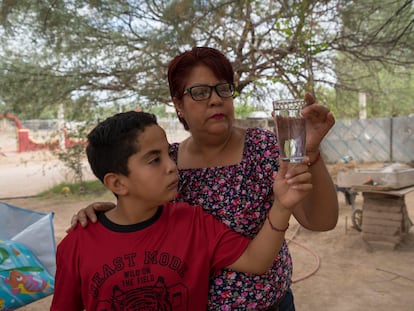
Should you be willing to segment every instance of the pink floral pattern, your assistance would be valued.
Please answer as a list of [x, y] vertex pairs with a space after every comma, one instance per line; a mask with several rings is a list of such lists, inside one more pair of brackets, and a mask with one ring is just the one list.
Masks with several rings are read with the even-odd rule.
[[[247, 129], [242, 161], [236, 165], [208, 168], [186, 169], [180, 170], [179, 191], [179, 196], [177, 200], [185, 201], [193, 205], [200, 205], [208, 212], [234, 230], [246, 236], [254, 237], [266, 219], [267, 212], [272, 204], [273, 188], [273, 173], [278, 169], [278, 148], [276, 138], [272, 132], [258, 128]], [[209, 310], [235, 311], [240, 310], [262, 310], [272, 305], [290, 286], [292, 273], [292, 263], [291, 256], [285, 241], [271, 269], [264, 275], [254, 275], [236, 272], [225, 269], [210, 279]], [[176, 161], [178, 150], [178, 142], [170, 146], [171, 157]]]

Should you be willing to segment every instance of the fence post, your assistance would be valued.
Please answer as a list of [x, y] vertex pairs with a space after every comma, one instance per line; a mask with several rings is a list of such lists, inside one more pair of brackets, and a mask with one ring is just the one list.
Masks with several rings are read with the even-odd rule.
[[393, 161], [393, 117], [391, 117], [390, 120], [390, 141], [389, 139], [390, 145], [389, 147], [390, 151], [390, 163], [394, 162]]

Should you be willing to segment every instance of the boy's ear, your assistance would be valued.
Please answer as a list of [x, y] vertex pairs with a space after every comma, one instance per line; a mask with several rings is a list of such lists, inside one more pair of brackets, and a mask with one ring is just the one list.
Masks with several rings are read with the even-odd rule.
[[118, 195], [125, 195], [128, 193], [128, 189], [123, 181], [122, 175], [117, 174], [113, 173], [109, 173], [104, 176], [104, 185], [110, 190], [114, 193]]

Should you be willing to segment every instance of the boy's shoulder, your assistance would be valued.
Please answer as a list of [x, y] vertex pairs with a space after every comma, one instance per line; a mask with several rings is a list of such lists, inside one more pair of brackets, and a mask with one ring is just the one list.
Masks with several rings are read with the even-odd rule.
[[98, 221], [95, 223], [91, 222], [93, 221], [88, 220], [88, 223], [86, 227], [84, 227], [79, 224], [74, 228], [70, 231], [63, 237], [62, 242], [65, 240], [72, 240], [80, 239], [85, 236], [88, 235], [92, 234], [98, 230]]
[[205, 221], [204, 218], [207, 217], [213, 217], [209, 214], [203, 210], [201, 206], [191, 205], [185, 202], [169, 202], [164, 205], [164, 210], [168, 216], [168, 219], [171, 220], [173, 219], [178, 220], [190, 222], [192, 223], [196, 221]]
[[170, 215], [175, 214], [189, 215], [193, 215], [196, 213], [203, 213], [202, 207], [198, 206], [194, 206], [189, 204], [185, 202], [169, 202], [164, 205], [164, 208]]
[[195, 205], [191, 205], [185, 202], [169, 202], [164, 205], [164, 210], [166, 213], [169, 221], [179, 222], [181, 223], [185, 222], [190, 224], [194, 224], [196, 223], [203, 227], [205, 226], [214, 225], [212, 226], [219, 225], [219, 226], [223, 225], [220, 221], [213, 216], [207, 212], [200, 206]]

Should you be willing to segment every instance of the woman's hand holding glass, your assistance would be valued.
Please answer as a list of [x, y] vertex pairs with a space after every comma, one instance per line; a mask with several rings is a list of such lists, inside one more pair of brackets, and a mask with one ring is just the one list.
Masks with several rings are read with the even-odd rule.
[[306, 135], [306, 151], [309, 156], [312, 162], [319, 152], [319, 147], [322, 140], [333, 126], [335, 124], [335, 120], [332, 112], [327, 108], [316, 103], [313, 97], [309, 92], [305, 96], [305, 100], [307, 104], [302, 110], [302, 114], [306, 119], [307, 122], [306, 127], [307, 134]]

